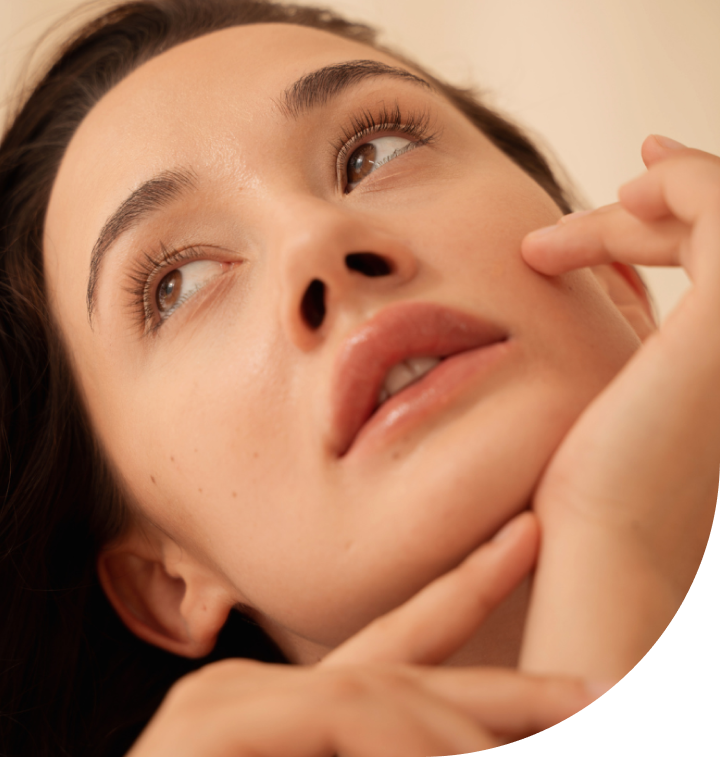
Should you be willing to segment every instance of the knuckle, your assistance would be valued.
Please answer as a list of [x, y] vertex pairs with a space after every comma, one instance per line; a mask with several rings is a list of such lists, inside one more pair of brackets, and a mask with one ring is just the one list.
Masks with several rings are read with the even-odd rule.
[[178, 703], [195, 700], [204, 696], [206, 692], [213, 690], [220, 684], [228, 679], [250, 674], [262, 665], [256, 661], [243, 659], [229, 659], [211, 663], [185, 675], [174, 683], [166, 696], [166, 700], [170, 700]]
[[353, 668], [339, 668], [331, 671], [323, 677], [321, 684], [321, 695], [337, 705], [344, 705], [355, 706], [358, 702], [367, 698], [369, 691], [369, 686], [366, 672]]
[[403, 673], [400, 666], [371, 665], [371, 666], [340, 668], [329, 670], [323, 674], [321, 684], [321, 696], [336, 706], [354, 708], [371, 699], [377, 700], [388, 695], [396, 696], [413, 685]]
[[208, 664], [194, 672], [202, 679], [211, 682], [218, 681], [233, 677], [240, 675], [248, 675], [257, 670], [262, 668], [263, 664], [255, 660], [240, 658], [230, 658]]
[[167, 710], [178, 712], [193, 712], [196, 701], [202, 698], [203, 687], [196, 671], [186, 675], [175, 682], [170, 688], [166, 694], [163, 701], [163, 707]]

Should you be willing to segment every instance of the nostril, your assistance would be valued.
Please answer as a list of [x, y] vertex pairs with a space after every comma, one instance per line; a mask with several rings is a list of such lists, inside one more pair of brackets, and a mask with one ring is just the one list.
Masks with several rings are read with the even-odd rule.
[[350, 270], [356, 271], [368, 277], [375, 277], [386, 276], [392, 273], [392, 268], [385, 258], [373, 253], [367, 253], [353, 253], [346, 255], [345, 259], [346, 265]]
[[326, 313], [325, 302], [325, 285], [321, 280], [314, 279], [309, 285], [303, 297], [301, 304], [301, 310], [302, 316], [306, 323], [314, 330], [318, 329], [322, 324]]

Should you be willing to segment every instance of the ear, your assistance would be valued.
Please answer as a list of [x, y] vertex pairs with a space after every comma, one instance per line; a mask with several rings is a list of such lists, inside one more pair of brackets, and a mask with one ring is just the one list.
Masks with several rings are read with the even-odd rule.
[[633, 266], [615, 262], [608, 265], [593, 266], [592, 270], [602, 287], [639, 337], [643, 341], [652, 333], [658, 329], [649, 295], [642, 279]]
[[236, 601], [221, 579], [209, 569], [190, 556], [168, 537], [154, 534], [133, 526], [126, 536], [103, 550], [98, 557], [97, 568], [100, 583], [110, 603], [129, 630], [144, 641], [181, 656], [195, 658], [207, 655], [212, 651], [218, 635]]

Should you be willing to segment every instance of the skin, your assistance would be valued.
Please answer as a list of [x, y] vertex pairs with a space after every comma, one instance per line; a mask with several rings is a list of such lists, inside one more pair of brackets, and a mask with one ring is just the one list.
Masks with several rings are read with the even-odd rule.
[[683, 266], [694, 286], [610, 385], [591, 403], [561, 444], [543, 474], [532, 502], [543, 528], [543, 547], [537, 570], [521, 663], [524, 670], [563, 672], [617, 680], [634, 667], [659, 638], [679, 608], [695, 576], [707, 544], [717, 501], [720, 460], [720, 324], [718, 309], [720, 281], [720, 158], [660, 136], [648, 136], [641, 148], [647, 171], [619, 189], [619, 202], [528, 236], [523, 243], [522, 256], [538, 270], [553, 276], [578, 267], [610, 261], [649, 265]]
[[[324, 65], [363, 58], [398, 64], [385, 54], [313, 29], [273, 25], [229, 29], [181, 45], [142, 66], [103, 98], [80, 126], [61, 164], [46, 218], [45, 260], [50, 299], [94, 428], [133, 505], [134, 527], [119, 544], [109, 546], [100, 565], [102, 583], [124, 620], [140, 636], [181, 654], [205, 654], [231, 606], [242, 603], [296, 662], [314, 662], [459, 563], [528, 504], [547, 464], [583, 410], [625, 365], [653, 328], [637, 296], [620, 273], [604, 265], [546, 275], [531, 267], [521, 255], [522, 238], [538, 227], [554, 224], [562, 214], [546, 193], [438, 95], [397, 79], [366, 81], [304, 117], [289, 120], [275, 104], [283, 91], [299, 77]], [[513, 336], [506, 357], [461, 400], [361, 456], [338, 458], [326, 446], [329, 386], [342, 339], [385, 307], [405, 300], [445, 304], [500, 324]], [[334, 153], [328, 150], [358, 111], [397, 101], [403, 110], [428, 112], [436, 139], [380, 167], [347, 195], [338, 184]], [[146, 336], [129, 289], [132, 270], [160, 244], [201, 246], [225, 271]], [[92, 248], [105, 221], [135, 187], [158, 173], [180, 166], [192, 168], [198, 187], [120, 238], [104, 260], [92, 325], [84, 301]], [[512, 664], [517, 658], [525, 600], [518, 593], [493, 631], [469, 643], [463, 661]], [[301, 318], [299, 303], [313, 278], [326, 282], [328, 311], [322, 329], [313, 332]], [[393, 261], [395, 273], [371, 280], [338, 266], [347, 253], [371, 251]], [[510, 644], [497, 641], [510, 624], [516, 631]]]
[[[506, 669], [434, 667], [482, 623], [505, 594], [534, 563], [537, 547], [537, 521], [528, 511], [509, 523], [497, 537], [474, 552], [461, 565], [430, 584], [400, 607], [370, 624], [315, 665], [297, 666], [266, 665], [246, 660], [224, 660], [178, 681], [127, 757], [250, 755], [273, 757], [329, 757], [340, 754], [352, 757], [467, 753], [498, 746], [556, 724], [591, 702], [602, 690], [571, 680], [523, 675]], [[436, 623], [437, 614], [453, 615], [453, 623]]]

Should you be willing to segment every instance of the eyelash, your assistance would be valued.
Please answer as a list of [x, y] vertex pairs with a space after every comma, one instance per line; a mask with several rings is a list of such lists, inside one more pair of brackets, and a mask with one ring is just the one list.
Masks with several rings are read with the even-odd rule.
[[[207, 251], [194, 247], [189, 247], [179, 250], [169, 249], [161, 242], [159, 252], [154, 256], [146, 252], [130, 272], [129, 277], [131, 284], [126, 291], [132, 296], [132, 305], [138, 321], [144, 328], [146, 335], [155, 331], [170, 317], [161, 318], [154, 324], [155, 314], [153, 304], [156, 288], [155, 283], [159, 284], [163, 276], [170, 274], [169, 268], [183, 262], [189, 262], [202, 259], [207, 257]], [[182, 304], [182, 299], [171, 312]]]
[[345, 194], [349, 193], [347, 178], [347, 161], [354, 150], [362, 145], [367, 136], [381, 132], [393, 132], [413, 137], [416, 147], [427, 145], [434, 141], [437, 135], [430, 131], [428, 112], [409, 112], [404, 115], [397, 102], [390, 112], [384, 104], [379, 112], [364, 110], [352, 117], [349, 127], [342, 128], [343, 136], [332, 145], [337, 156], [336, 165], [336, 174]]
[[[390, 111], [384, 104], [376, 113], [365, 109], [352, 117], [349, 126], [342, 129], [342, 136], [333, 145], [333, 150], [336, 155], [336, 174], [345, 194], [349, 193], [346, 171], [347, 161], [352, 153], [370, 135], [382, 132], [391, 132], [412, 137], [416, 147], [429, 144], [436, 138], [436, 134], [430, 132], [428, 114], [424, 112], [410, 112], [403, 114], [397, 102]], [[169, 249], [161, 243], [157, 254], [144, 253], [129, 274], [130, 285], [127, 290], [131, 297], [135, 316], [147, 335], [156, 331], [184, 301], [182, 299], [165, 318], [158, 318], [153, 305], [156, 289], [163, 277], [169, 273], [169, 269], [179, 263], [199, 260], [207, 256], [207, 251], [192, 246], [179, 250]]]

